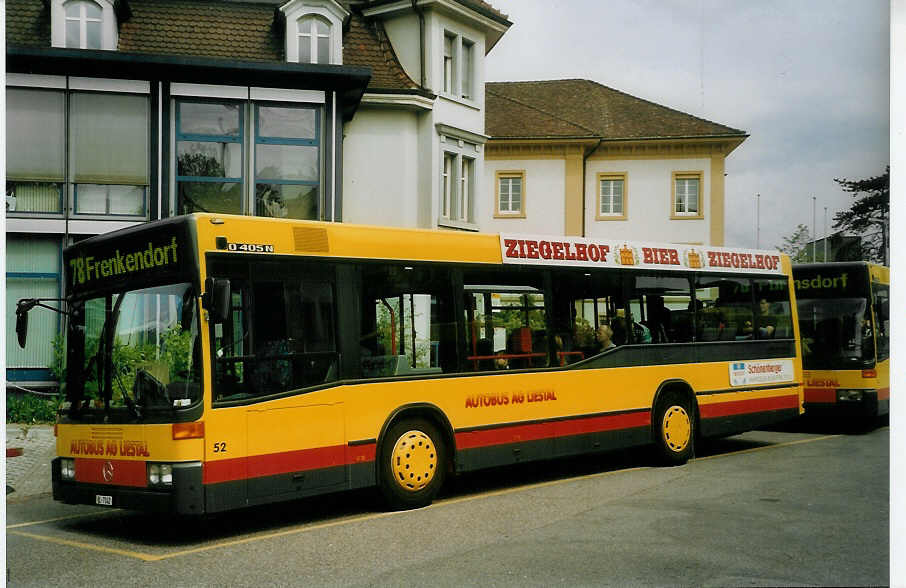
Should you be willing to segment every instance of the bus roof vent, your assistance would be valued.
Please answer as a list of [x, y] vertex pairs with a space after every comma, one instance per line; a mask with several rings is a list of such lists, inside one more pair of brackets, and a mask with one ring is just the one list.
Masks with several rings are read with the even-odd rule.
[[298, 227], [293, 227], [294, 246], [296, 252], [328, 252], [329, 248], [327, 231], [322, 228]]

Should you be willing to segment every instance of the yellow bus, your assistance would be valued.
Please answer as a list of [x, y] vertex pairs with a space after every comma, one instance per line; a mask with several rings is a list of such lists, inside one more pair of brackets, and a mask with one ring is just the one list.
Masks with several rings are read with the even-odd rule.
[[804, 379], [804, 407], [807, 414], [835, 414], [859, 422], [889, 414], [890, 382], [890, 349], [889, 322], [890, 272], [888, 267], [865, 262], [838, 262], [814, 264], [794, 264], [793, 271], [802, 336]]
[[202, 514], [349, 489], [378, 486], [392, 509], [429, 505], [448, 475], [516, 463], [651, 444], [664, 464], [684, 464], [693, 454], [696, 437], [728, 435], [799, 416], [802, 402], [798, 331], [789, 260], [775, 252], [595, 239], [414, 230], [222, 215], [200, 214], [154, 222], [81, 241], [64, 251], [68, 315], [66, 396], [56, 427], [58, 456], [51, 467], [55, 500], [186, 514]]

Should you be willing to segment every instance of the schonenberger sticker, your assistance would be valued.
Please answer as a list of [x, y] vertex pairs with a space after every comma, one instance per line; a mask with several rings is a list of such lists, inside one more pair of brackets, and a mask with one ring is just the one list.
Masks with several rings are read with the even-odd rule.
[[781, 360], [769, 360], [732, 362], [729, 365], [730, 386], [747, 386], [765, 384], [789, 382], [794, 379], [793, 360], [783, 359]]

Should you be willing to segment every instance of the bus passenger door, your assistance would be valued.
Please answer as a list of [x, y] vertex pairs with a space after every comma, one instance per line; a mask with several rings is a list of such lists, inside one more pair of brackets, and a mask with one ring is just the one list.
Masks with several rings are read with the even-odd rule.
[[248, 488], [249, 504], [266, 502], [273, 498], [287, 498], [312, 494], [317, 490], [333, 486], [341, 489], [346, 482], [344, 417], [342, 403], [330, 404], [293, 405], [265, 408], [250, 408], [247, 413], [248, 440]]

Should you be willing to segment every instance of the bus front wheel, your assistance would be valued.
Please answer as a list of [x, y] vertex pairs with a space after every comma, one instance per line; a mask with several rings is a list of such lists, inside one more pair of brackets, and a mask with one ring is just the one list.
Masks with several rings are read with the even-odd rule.
[[446, 456], [443, 438], [433, 424], [423, 419], [407, 419], [392, 425], [385, 436], [381, 449], [380, 462], [380, 485], [381, 491], [389, 507], [396, 510], [414, 509], [429, 505], [443, 484], [446, 468]]
[[680, 465], [686, 463], [693, 453], [695, 430], [694, 415], [689, 399], [685, 395], [675, 392], [668, 392], [658, 400], [655, 410], [652, 424], [657, 456], [658, 460], [666, 465]]

